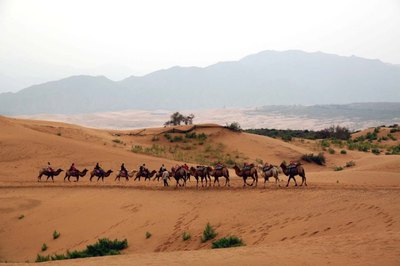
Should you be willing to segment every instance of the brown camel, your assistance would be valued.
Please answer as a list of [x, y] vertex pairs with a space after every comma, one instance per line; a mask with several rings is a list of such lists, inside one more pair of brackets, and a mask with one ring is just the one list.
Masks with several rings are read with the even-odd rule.
[[101, 180], [99, 179], [101, 178], [104, 183], [104, 178], [109, 176], [113, 171], [111, 169], [106, 172], [102, 171], [100, 171], [93, 169], [95, 170], [91, 171], [90, 176], [91, 174], [90, 179], [91, 182], [94, 176], [98, 176], [97, 181]]
[[[180, 168], [176, 169], [173, 167], [172, 167], [171, 171], [176, 181], [176, 187], [181, 186], [186, 186], [186, 182], [190, 177], [190, 172], [183, 167], [178, 167]], [[178, 182], [182, 179], [183, 180], [183, 184], [181, 184]]]
[[124, 171], [119, 171], [119, 172], [116, 177], [115, 180], [116, 182], [117, 178], [119, 182], [121, 177], [126, 179], [126, 181], [129, 181], [129, 178], [132, 178], [135, 174], [136, 172], [137, 174], [137, 170], [133, 170], [129, 173], [128, 173]]
[[58, 170], [54, 171], [50, 171], [46, 168], [44, 168], [39, 171], [38, 180], [39, 183], [41, 180], [42, 175], [46, 175], [47, 177], [46, 181], [48, 181], [49, 178], [51, 178], [54, 183], [54, 176], [57, 176], [63, 171], [60, 167]]
[[[255, 168], [254, 164], [251, 164], [250, 167], [246, 168], [244, 167], [242, 170], [236, 165], [233, 167], [237, 176], [242, 177], [244, 182], [243, 187], [247, 186], [245, 185], [252, 186], [253, 186], [254, 182], [256, 187], [258, 183], [258, 175], [256, 167]], [[253, 180], [253, 182], [249, 185], [246, 181], [248, 177], [251, 177]]]
[[150, 172], [148, 171], [143, 171], [145, 172], [141, 171], [137, 172], [136, 177], [135, 176], [134, 180], [135, 182], [138, 178], [138, 181], [140, 181], [140, 178], [143, 177], [144, 177], [145, 182], [148, 178], [149, 182], [156, 173], [158, 171], [154, 170]]
[[214, 169], [210, 167], [208, 167], [208, 172], [209, 170], [210, 175], [214, 177], [214, 186], [217, 181], [218, 185], [219, 186], [220, 186], [219, 177], [225, 177], [225, 185], [223, 186], [230, 186], [229, 172], [228, 168], [224, 166], [220, 169]]
[[78, 170], [74, 171], [68, 170], [66, 171], [64, 179], [64, 183], [65, 182], [67, 178], [70, 183], [70, 178], [71, 176], [76, 177], [76, 181], [73, 182], [77, 182], [79, 181], [79, 177], [84, 177], [86, 174], [88, 170], [88, 169], [85, 168], [82, 172]]
[[292, 167], [288, 167], [283, 161], [280, 165], [281, 169], [282, 167], [283, 173], [287, 176], [289, 176], [288, 181], [286, 187], [288, 187], [290, 180], [293, 179], [295, 183], [295, 186], [297, 186], [297, 182], [296, 181], [295, 176], [298, 175], [302, 177], [302, 182], [300, 186], [304, 185], [303, 184], [304, 182], [305, 186], [307, 186], [305, 172], [304, 168], [299, 164], [296, 164], [298, 165]]
[[205, 178], [206, 186], [207, 188], [207, 177], [209, 181], [209, 186], [211, 186], [210, 169], [210, 167], [205, 167], [205, 166], [203, 167], [191, 167], [189, 171], [190, 171], [190, 173], [196, 180], [196, 187], [198, 187], [199, 179], [200, 176], [202, 186], [203, 188], [204, 184], [203, 182]]

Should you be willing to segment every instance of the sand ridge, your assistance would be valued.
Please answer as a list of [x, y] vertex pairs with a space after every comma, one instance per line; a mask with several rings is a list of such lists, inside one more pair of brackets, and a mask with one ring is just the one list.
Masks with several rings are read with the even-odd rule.
[[[135, 264], [161, 265], [203, 264], [218, 265], [229, 263], [240, 265], [260, 265], [271, 264], [292, 265], [297, 264], [371, 265], [381, 263], [388, 265], [398, 265], [400, 256], [400, 156], [378, 156], [368, 153], [349, 151], [347, 155], [327, 155], [328, 165], [324, 167], [310, 164], [304, 165], [308, 179], [309, 187], [284, 187], [287, 178], [281, 175], [280, 187], [270, 181], [264, 190], [262, 177], [257, 188], [251, 187], [242, 188], [242, 182], [231, 169], [231, 187], [196, 188], [193, 178], [186, 188], [163, 188], [161, 182], [114, 181], [115, 172], [103, 182], [89, 182], [87, 175], [78, 182], [63, 182], [63, 174], [55, 178], [55, 182], [36, 182], [37, 173], [50, 159], [54, 167], [66, 168], [74, 161], [81, 170], [85, 167], [91, 170], [96, 162], [100, 162], [104, 168], [118, 169], [122, 161], [132, 170], [143, 163], [155, 170], [164, 162], [168, 167], [182, 162], [130, 152], [130, 144], [151, 145], [152, 134], [162, 134], [164, 128], [147, 130], [140, 136], [123, 135], [133, 131], [121, 131], [93, 129], [55, 122], [0, 118], [0, 261], [21, 263], [35, 260], [36, 254], [62, 253], [67, 250], [80, 249], [102, 237], [117, 238], [127, 238], [130, 246], [120, 256], [51, 262], [46, 264], [81, 265], [128, 265]], [[204, 128], [197, 131], [206, 133], [214, 143], [223, 143], [228, 151], [239, 150], [251, 160], [258, 158], [275, 163], [293, 158], [305, 153], [315, 152], [313, 143], [287, 142], [260, 136], [234, 133], [222, 128]], [[233, 235], [241, 237], [246, 243], [245, 247], [221, 250], [210, 250], [211, 243], [201, 243], [199, 239], [207, 221], [211, 223], [218, 232], [218, 237]], [[332, 170], [332, 165], [340, 165], [351, 159], [357, 162], [355, 167], [336, 172]], [[183, 242], [181, 234], [185, 231], [191, 232], [191, 240]], [[54, 229], [62, 233], [58, 240], [51, 239]], [[119, 138], [128, 145], [114, 145], [113, 140]], [[41, 253], [40, 248], [44, 242], [50, 249]], [[153, 233], [151, 239], [145, 239], [145, 231]]]

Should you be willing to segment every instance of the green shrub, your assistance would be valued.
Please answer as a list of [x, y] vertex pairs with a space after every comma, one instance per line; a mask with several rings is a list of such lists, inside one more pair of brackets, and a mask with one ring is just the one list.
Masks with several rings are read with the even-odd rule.
[[153, 235], [151, 233], [147, 231], [145, 234], [146, 239], [148, 239]]
[[195, 139], [197, 137], [196, 132], [190, 132], [192, 133], [187, 133], [185, 134], [185, 138], [190, 139]]
[[340, 154], [347, 154], [347, 151], [346, 150], [342, 150], [341, 149]]
[[390, 147], [388, 152], [386, 153], [389, 155], [400, 155], [400, 143], [399, 145], [391, 147]]
[[282, 135], [282, 137], [281, 137], [283, 141], [288, 142], [292, 140], [292, 136], [288, 134], [284, 134], [286, 135]]
[[171, 141], [172, 137], [169, 133], [165, 133], [164, 136], [167, 140]]
[[201, 133], [197, 135], [197, 139], [201, 142], [203, 142], [207, 139], [207, 135], [205, 133]]
[[387, 136], [392, 140], [395, 141], [397, 140], [397, 138], [393, 136], [393, 135], [389, 133]]
[[322, 139], [320, 143], [321, 145], [321, 146], [326, 148], [329, 147], [330, 147], [330, 142], [328, 140], [324, 139], [323, 140]]
[[143, 151], [143, 147], [140, 145], [136, 145], [132, 146], [132, 147], [131, 151], [135, 153], [142, 153]]
[[201, 240], [203, 243], [211, 239], [215, 238], [217, 234], [210, 224], [208, 222], [203, 232], [203, 234]]
[[355, 166], [357, 164], [353, 161], [348, 161], [350, 162], [346, 162], [345, 168], [346, 166], [347, 168]]
[[48, 248], [46, 244], [47, 243], [43, 243], [42, 248], [41, 246], [41, 251], [46, 251]]
[[325, 165], [326, 160], [324, 154], [322, 153], [317, 154], [319, 155], [315, 155], [312, 153], [310, 154], [305, 154], [300, 158], [303, 160], [309, 162], [313, 162], [320, 165]]
[[115, 143], [120, 144], [124, 143], [119, 139], [113, 139], [112, 141]]
[[244, 245], [243, 241], [239, 238], [235, 236], [228, 236], [230, 237], [225, 237], [213, 242], [212, 245], [212, 247], [213, 249], [222, 248], [237, 247], [242, 246]]
[[335, 150], [331, 148], [328, 149], [329, 154], [335, 154]]
[[226, 127], [227, 128], [233, 131], [237, 132], [241, 132], [242, 130], [242, 129], [239, 123], [237, 122], [232, 122], [231, 124], [227, 124]]
[[174, 136], [174, 139], [173, 137], [172, 142], [179, 142], [183, 140], [182, 136]]
[[334, 166], [334, 171], [342, 171], [344, 168], [341, 166], [336, 166], [335, 168]]
[[391, 128], [390, 130], [390, 134], [391, 133], [399, 132], [400, 130], [400, 128]]
[[59, 238], [60, 234], [60, 233], [55, 230], [53, 233], [53, 239], [55, 239]]
[[191, 237], [191, 236], [188, 232], [184, 232], [182, 235], [183, 242], [184, 241], [186, 241], [190, 239]]
[[379, 151], [381, 150], [377, 148], [373, 148], [372, 150], [371, 148], [371, 152], [376, 155], [379, 155], [381, 151]]
[[37, 254], [37, 258], [36, 258], [35, 262], [43, 262], [50, 261], [51, 259], [51, 257], [49, 255], [45, 256], [43, 256], [39, 254]]
[[48, 256], [42, 256], [39, 254], [37, 255], [36, 262], [42, 262], [52, 260], [57, 260], [72, 259], [79, 258], [94, 257], [101, 256], [116, 255], [120, 254], [120, 250], [127, 248], [128, 244], [126, 239], [120, 241], [116, 239], [112, 241], [106, 238], [102, 238], [104, 239], [99, 239], [96, 243], [92, 245], [88, 245], [85, 250], [77, 251], [78, 250], [71, 251], [67, 251], [67, 255], [61, 254], [56, 254], [52, 256], [46, 255]]

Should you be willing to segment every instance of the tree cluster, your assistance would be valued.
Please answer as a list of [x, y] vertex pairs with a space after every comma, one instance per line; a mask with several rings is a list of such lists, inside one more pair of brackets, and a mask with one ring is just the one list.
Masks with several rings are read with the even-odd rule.
[[189, 114], [191, 115], [186, 116], [178, 112], [174, 112], [170, 117], [170, 120], [164, 123], [165, 126], [169, 126], [173, 125], [174, 126], [181, 125], [182, 123], [186, 125], [191, 125], [193, 124], [194, 114]]

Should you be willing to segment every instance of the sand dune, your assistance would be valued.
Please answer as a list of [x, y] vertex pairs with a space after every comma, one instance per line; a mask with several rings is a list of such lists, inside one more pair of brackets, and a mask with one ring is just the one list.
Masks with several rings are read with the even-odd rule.
[[[209, 264], [262, 265], [269, 264], [292, 265], [348, 264], [355, 265], [400, 265], [400, 156], [388, 156], [350, 151], [346, 155], [336, 154], [327, 156], [327, 167], [305, 164], [309, 187], [284, 187], [287, 178], [281, 175], [282, 180], [280, 188], [270, 181], [264, 189], [261, 177], [258, 188], [250, 187], [242, 188], [242, 182], [231, 169], [232, 187], [196, 188], [194, 181], [189, 182], [187, 188], [163, 188], [160, 182], [114, 181], [114, 173], [103, 182], [89, 182], [87, 175], [79, 182], [63, 182], [63, 173], [53, 182], [36, 182], [37, 172], [50, 160], [54, 167], [66, 168], [74, 161], [79, 168], [92, 169], [95, 163], [99, 162], [106, 168], [117, 170], [122, 161], [132, 169], [145, 162], [152, 170], [164, 163], [169, 167], [179, 162], [172, 160], [130, 152], [131, 145], [152, 145], [152, 136], [163, 133], [164, 128], [146, 130], [135, 136], [126, 134], [141, 132], [137, 130], [116, 131], [93, 129], [55, 122], [0, 118], [0, 262], [13, 262], [21, 266], [26, 261], [34, 261], [37, 254], [53, 254], [75, 249], [80, 249], [102, 237], [128, 239], [129, 247], [119, 256], [50, 262], [44, 264], [81, 265], [180, 265], [184, 264], [199, 265]], [[251, 161], [259, 158], [274, 163], [295, 158], [304, 153], [317, 152], [313, 142], [286, 142], [261, 136], [234, 133], [219, 127], [197, 129], [198, 133], [205, 132], [213, 143], [223, 143], [227, 153], [238, 150]], [[231, 235], [239, 236], [247, 243], [245, 247], [217, 250], [210, 250], [211, 242], [201, 243], [200, 238], [206, 222], [211, 223], [219, 234], [216, 238]], [[357, 166], [337, 172], [333, 171], [332, 166], [341, 165], [353, 159]], [[191, 234], [191, 240], [182, 241], [182, 234], [185, 230]], [[51, 235], [55, 229], [61, 233], [60, 239], [53, 240]], [[43, 243], [48, 244], [48, 251], [39, 251]], [[145, 239], [145, 231], [153, 233], [151, 238]], [[112, 141], [117, 137], [125, 144], [118, 144]], [[161, 144], [169, 145], [165, 140], [159, 140]]]

